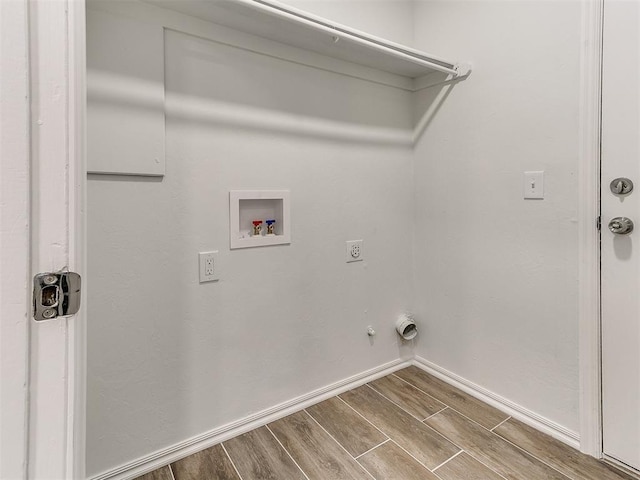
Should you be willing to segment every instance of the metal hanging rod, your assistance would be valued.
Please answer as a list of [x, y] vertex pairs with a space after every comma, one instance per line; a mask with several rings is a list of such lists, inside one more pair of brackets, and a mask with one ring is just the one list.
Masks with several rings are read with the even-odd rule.
[[238, 2], [251, 7], [310, 26], [318, 30], [322, 30], [333, 36], [336, 42], [341, 39], [345, 39], [373, 49], [387, 53], [415, 64], [458, 77], [469, 74], [467, 66], [461, 66], [404, 46], [336, 24], [330, 23], [318, 17], [281, 4], [276, 2], [264, 0], [237, 0]]

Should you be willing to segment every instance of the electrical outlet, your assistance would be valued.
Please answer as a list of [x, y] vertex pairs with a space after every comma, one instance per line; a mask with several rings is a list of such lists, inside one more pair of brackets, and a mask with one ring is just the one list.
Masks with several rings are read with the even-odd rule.
[[346, 262], [349, 263], [353, 262], [362, 261], [364, 256], [363, 245], [363, 240], [355, 240], [351, 241], [346, 241]]
[[219, 251], [213, 251], [211, 252], [199, 252], [199, 277], [200, 283], [207, 282], [216, 281], [220, 279], [219, 270]]

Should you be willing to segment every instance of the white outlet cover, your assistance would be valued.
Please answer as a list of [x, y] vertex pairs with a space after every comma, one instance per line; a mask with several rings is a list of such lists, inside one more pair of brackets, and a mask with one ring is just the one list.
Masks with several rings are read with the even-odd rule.
[[363, 261], [364, 257], [363, 240], [354, 240], [346, 242], [346, 262], [349, 263]]
[[215, 281], [220, 280], [219, 263], [219, 251], [213, 251], [209, 252], [199, 252], [199, 279], [200, 283]]

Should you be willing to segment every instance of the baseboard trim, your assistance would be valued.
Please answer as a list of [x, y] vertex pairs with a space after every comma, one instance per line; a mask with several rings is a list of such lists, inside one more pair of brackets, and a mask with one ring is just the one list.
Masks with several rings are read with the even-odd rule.
[[326, 386], [220, 427], [191, 438], [179, 443], [100, 474], [91, 478], [91, 480], [130, 480], [168, 464], [202, 450], [306, 408], [334, 396], [406, 367], [412, 364], [411, 360], [398, 359]]
[[640, 470], [637, 470], [630, 466], [616, 459], [605, 454], [602, 454], [602, 460], [617, 469], [626, 474], [632, 478], [640, 480]]
[[417, 355], [412, 362], [415, 366], [465, 392], [519, 420], [528, 425], [563, 442], [576, 449], [580, 448], [579, 434], [564, 427], [514, 402], [484, 388]]

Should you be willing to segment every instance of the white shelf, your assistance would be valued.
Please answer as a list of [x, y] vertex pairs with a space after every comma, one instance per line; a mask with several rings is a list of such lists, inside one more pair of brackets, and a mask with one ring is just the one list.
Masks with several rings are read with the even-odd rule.
[[411, 78], [416, 78], [435, 72], [443, 72], [457, 77], [469, 74], [467, 66], [450, 61], [377, 37], [270, 0], [145, 0], [149, 2], [182, 13], [268, 39], [342, 60]]

